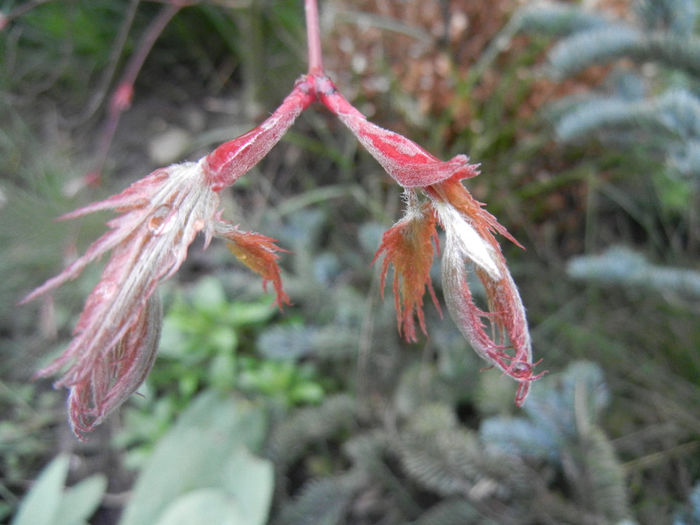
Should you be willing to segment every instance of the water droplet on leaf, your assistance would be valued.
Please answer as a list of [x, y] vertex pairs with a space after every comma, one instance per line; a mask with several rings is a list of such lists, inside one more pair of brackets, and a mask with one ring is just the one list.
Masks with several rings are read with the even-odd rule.
[[153, 235], [159, 235], [163, 233], [164, 225], [169, 214], [171, 210], [169, 206], [163, 205], [156, 209], [156, 210], [149, 219], [147, 224], [148, 228]]

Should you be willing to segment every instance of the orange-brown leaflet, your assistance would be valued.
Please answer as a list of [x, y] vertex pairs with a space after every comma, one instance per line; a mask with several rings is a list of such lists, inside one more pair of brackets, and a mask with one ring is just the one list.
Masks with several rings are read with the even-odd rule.
[[280, 271], [277, 261], [279, 258], [278, 251], [287, 252], [275, 244], [276, 240], [258, 233], [250, 232], [241, 232], [232, 227], [229, 231], [218, 233], [230, 241], [227, 245], [231, 252], [244, 264], [263, 278], [263, 285], [266, 289], [267, 282], [272, 282], [276, 295], [276, 304], [281, 308], [283, 304], [291, 305], [290, 299], [283, 290], [282, 285]]
[[384, 258], [381, 271], [381, 293], [383, 298], [387, 270], [391, 264], [394, 268], [393, 289], [399, 334], [412, 343], [417, 341], [414, 316], [418, 318], [418, 322], [422, 332], [426, 334], [423, 306], [423, 296], [427, 287], [434, 303], [439, 312], [440, 308], [431, 283], [430, 270], [433, 260], [433, 244], [438, 245], [435, 217], [428, 208], [402, 219], [384, 234], [379, 248], [374, 257], [373, 263], [383, 254]]

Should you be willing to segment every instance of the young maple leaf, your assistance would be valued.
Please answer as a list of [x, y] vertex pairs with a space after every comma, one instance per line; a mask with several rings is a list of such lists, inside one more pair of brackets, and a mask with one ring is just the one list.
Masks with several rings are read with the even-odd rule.
[[67, 369], [55, 386], [69, 388], [69, 414], [74, 432], [79, 438], [102, 422], [106, 416], [130, 396], [146, 377], [153, 363], [158, 344], [161, 322], [160, 308], [154, 293], [159, 282], [171, 277], [186, 259], [188, 248], [199, 231], [205, 234], [205, 249], [214, 235], [229, 240], [235, 254], [267, 281], [273, 281], [279, 306], [290, 301], [282, 288], [274, 241], [259, 234], [241, 232], [220, 218], [218, 190], [231, 184], [264, 157], [313, 98], [299, 83], [277, 110], [259, 126], [240, 137], [224, 144], [197, 162], [186, 162], [159, 169], [128, 187], [123, 192], [63, 216], [62, 219], [71, 219], [102, 210], [114, 210], [121, 214], [107, 223], [110, 229], [89, 247], [85, 253], [54, 278], [50, 279], [23, 299], [23, 303], [38, 297], [77, 277], [87, 264], [111, 251], [111, 255], [98, 283], [88, 297], [73, 334], [73, 339], [60, 357], [37, 374], [42, 377]]
[[[439, 221], [446, 233], [446, 239], [442, 262], [442, 283], [447, 307], [458, 328], [481, 358], [519, 382], [515, 403], [520, 406], [525, 401], [531, 382], [540, 376], [533, 374], [532, 349], [523, 303], [493, 232], [499, 233], [517, 244], [504, 227], [475, 200], [458, 180], [451, 179], [427, 188]], [[468, 262], [472, 263], [475, 272], [483, 284], [487, 297], [488, 311], [483, 311], [475, 305], [468, 283]], [[491, 327], [487, 331], [484, 321]]]
[[[433, 258], [434, 215], [445, 232], [446, 240], [442, 260], [442, 275], [443, 291], [448, 309], [458, 328], [480, 357], [519, 382], [515, 403], [520, 405], [525, 401], [531, 382], [539, 377], [533, 371], [531, 343], [523, 304], [494, 234], [499, 233], [520, 246], [504, 227], [471, 196], [461, 181], [478, 175], [477, 166], [468, 163], [466, 155], [458, 155], [445, 162], [432, 155], [406, 137], [371, 123], [339, 93], [330, 80], [322, 78], [316, 80], [320, 100], [353, 132], [360, 142], [396, 182], [405, 188], [428, 197], [428, 205], [410, 204], [406, 216], [385, 234], [377, 254], [385, 254], [382, 270], [382, 283], [389, 265], [394, 265], [394, 291], [399, 329], [407, 340], [416, 341], [414, 316], [418, 318], [421, 329], [425, 332], [422, 297], [427, 287], [435, 301], [429, 275], [429, 268]], [[487, 293], [488, 311], [483, 311], [474, 303], [467, 279], [468, 264], [472, 264]], [[487, 331], [484, 321], [492, 328]]]
[[290, 300], [282, 288], [280, 270], [277, 264], [279, 257], [278, 252], [283, 250], [276, 246], [276, 240], [254, 232], [243, 232], [229, 224], [221, 223], [217, 225], [216, 234], [230, 241], [227, 244], [231, 252], [245, 265], [263, 278], [263, 285], [265, 289], [268, 282], [272, 282], [276, 295], [276, 303], [280, 309], [283, 304], [291, 305]]

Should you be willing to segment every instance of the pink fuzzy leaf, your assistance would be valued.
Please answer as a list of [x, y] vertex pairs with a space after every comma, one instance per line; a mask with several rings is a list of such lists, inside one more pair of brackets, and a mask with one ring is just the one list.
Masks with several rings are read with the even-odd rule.
[[409, 139], [399, 134], [380, 127], [368, 121], [365, 116], [349, 103], [328, 79], [322, 78], [316, 80], [320, 99], [328, 109], [336, 115], [354, 134], [360, 142], [396, 182], [406, 188], [423, 187], [438, 183], [454, 177], [460, 179], [472, 177], [477, 175], [476, 167], [469, 164], [468, 159], [465, 155], [458, 155], [447, 161], [442, 161]]
[[188, 247], [201, 230], [211, 237], [219, 202], [218, 195], [209, 187], [200, 163], [179, 164], [158, 170], [117, 195], [64, 216], [70, 218], [101, 210], [115, 208], [123, 213], [108, 222], [110, 230], [90, 246], [86, 252], [57, 276], [49, 280], [26, 297], [24, 301], [31, 300], [76, 277], [87, 264], [109, 251], [111, 255], [99, 281], [88, 297], [74, 330], [73, 339], [60, 357], [39, 373], [43, 376], [57, 373], [67, 368], [57, 385], [70, 388], [69, 407], [72, 425], [79, 436], [91, 429], [131, 394], [146, 376], [154, 359], [160, 324], [160, 309], [153, 295], [159, 282], [170, 277], [186, 258]]
[[[447, 233], [442, 264], [443, 291], [448, 309], [458, 328], [480, 357], [520, 383], [515, 400], [518, 407], [524, 402], [532, 382], [542, 375], [534, 375], [531, 342], [524, 308], [520, 295], [508, 269], [500, 248], [492, 232], [502, 233], [515, 242], [494, 217], [486, 212], [459, 181], [451, 180], [435, 186], [430, 191], [439, 221]], [[467, 265], [470, 261], [474, 264], [475, 270], [485, 289], [488, 303], [488, 311], [483, 311], [475, 305], [469, 286]]]
[[270, 117], [258, 126], [241, 136], [225, 143], [217, 148], [205, 158], [204, 169], [213, 190], [218, 191], [233, 184], [238, 178], [247, 172], [263, 158], [282, 137], [302, 111], [307, 108], [316, 98], [305, 76], [301, 78], [297, 83], [292, 91]]
[[[70, 385], [70, 393], [68, 401], [69, 416], [74, 433], [81, 439], [103, 421], [113, 410], [117, 408], [143, 383], [155, 360], [160, 333], [161, 319], [160, 301], [156, 296], [152, 296], [142, 311], [136, 317], [136, 321], [118, 342], [92, 365], [88, 374], [84, 374], [82, 379]], [[38, 372], [42, 376], [53, 372], [53, 368]], [[66, 380], [65, 378], [58, 383], [60, 387]]]

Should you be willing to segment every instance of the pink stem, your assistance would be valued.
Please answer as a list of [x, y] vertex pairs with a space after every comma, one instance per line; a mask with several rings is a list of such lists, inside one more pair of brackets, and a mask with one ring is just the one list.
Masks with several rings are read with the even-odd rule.
[[4, 29], [10, 22], [42, 4], [47, 3], [52, 0], [33, 0], [25, 3], [15, 8], [6, 15], [3, 16], [0, 12], [0, 30]]
[[308, 47], [309, 71], [309, 75], [319, 75], [323, 74], [322, 54], [317, 0], [305, 0], [305, 10], [307, 31]]

